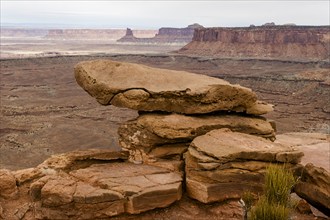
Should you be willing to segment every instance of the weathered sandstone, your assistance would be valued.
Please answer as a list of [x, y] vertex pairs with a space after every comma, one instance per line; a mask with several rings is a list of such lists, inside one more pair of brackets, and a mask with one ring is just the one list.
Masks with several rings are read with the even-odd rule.
[[127, 122], [121, 125], [118, 130], [120, 146], [130, 152], [130, 160], [137, 162], [152, 163], [169, 160], [176, 161], [182, 160], [182, 155], [187, 149], [191, 141], [196, 137], [215, 129], [225, 128], [266, 138], [271, 140], [275, 140], [275, 133], [270, 123], [265, 119], [261, 117], [250, 117], [238, 115], [228, 115], [222, 114], [189, 116], [177, 114], [165, 114], [149, 113], [140, 115], [137, 119]]
[[4, 169], [0, 169], [0, 197], [8, 198], [12, 197], [16, 195], [18, 191], [17, 192], [16, 180], [13, 174], [8, 170]]
[[328, 171], [323, 168], [319, 167], [315, 167], [313, 164], [309, 163], [303, 169], [302, 175], [300, 180], [295, 186], [294, 190], [299, 196], [303, 198], [315, 207], [317, 208], [325, 214], [330, 216], [330, 175], [329, 171]]
[[[76, 151], [65, 154], [55, 155], [37, 167], [14, 172], [15, 173], [5, 170], [1, 170], [0, 199], [1, 204], [4, 204], [4, 215], [10, 219], [19, 210], [21, 216], [27, 215], [34, 219], [101, 219], [126, 213], [132, 214], [136, 214], [157, 208], [166, 207], [181, 198], [182, 190], [182, 177], [178, 174], [163, 168], [147, 165], [137, 165], [126, 161], [127, 156], [127, 152], [112, 152], [108, 150], [89, 150], [85, 151]], [[17, 200], [11, 198], [12, 194], [19, 192], [21, 197]], [[14, 204], [25, 202], [26, 206], [16, 209]], [[5, 199], [1, 201], [1, 195]], [[16, 181], [19, 183], [17, 188]]]
[[299, 163], [303, 154], [290, 147], [274, 143], [266, 139], [243, 133], [233, 132], [228, 129], [219, 129], [210, 132], [198, 137], [193, 140], [188, 149], [186, 156], [186, 182], [187, 192], [189, 196], [204, 203], [208, 203], [218, 201], [223, 201], [229, 199], [238, 199], [246, 191], [251, 191], [257, 193], [262, 191], [263, 179], [263, 175], [267, 166], [272, 163], [277, 164], [281, 164], [286, 163], [287, 168], [294, 169], [299, 168]]
[[83, 61], [75, 66], [75, 76], [78, 83], [84, 89], [100, 103], [104, 105], [112, 105], [145, 111], [161, 111], [191, 114], [197, 114], [219, 111], [248, 112], [262, 114], [268, 113], [270, 109], [264, 108], [265, 104], [258, 102], [255, 94], [250, 89], [236, 85], [232, 85], [224, 80], [182, 71], [178, 71], [161, 69], [130, 63], [124, 63], [106, 60]]

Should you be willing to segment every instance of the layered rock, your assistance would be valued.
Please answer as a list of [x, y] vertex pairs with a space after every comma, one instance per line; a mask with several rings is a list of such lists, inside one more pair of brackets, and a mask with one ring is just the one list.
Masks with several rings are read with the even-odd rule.
[[177, 114], [169, 114], [150, 113], [141, 115], [136, 119], [128, 122], [121, 125], [118, 130], [120, 145], [130, 152], [130, 160], [136, 162], [150, 163], [161, 166], [165, 166], [174, 170], [181, 170], [183, 154], [187, 149], [190, 143], [193, 139], [210, 131], [216, 129], [225, 128], [266, 138], [271, 140], [275, 140], [275, 132], [272, 126], [265, 118], [259, 117], [250, 117], [239, 115], [228, 115], [224, 114], [206, 115], [189, 116]]
[[295, 185], [294, 190], [298, 195], [306, 200], [311, 204], [316, 207], [326, 215], [330, 216], [330, 175], [329, 171], [328, 171], [323, 168], [314, 166], [313, 164], [309, 163], [303, 169], [302, 175], [300, 181]]
[[100, 103], [104, 105], [114, 105], [120, 107], [125, 107], [142, 111], [160, 111], [190, 114], [200, 114], [223, 110], [221, 111], [245, 112], [249, 114], [264, 114], [272, 110], [272, 107], [257, 100], [256, 94], [249, 89], [238, 85], [232, 85], [224, 80], [182, 71], [167, 70], [149, 67], [137, 64], [116, 62], [108, 60], [97, 60], [82, 62], [75, 66], [75, 76], [78, 83], [84, 89]]
[[[1, 181], [1, 195], [3, 195], [20, 190], [22, 198], [26, 198], [22, 191], [28, 186], [29, 197], [25, 201], [28, 206], [23, 216], [28, 212], [33, 213], [31, 219], [90, 219], [107, 218], [125, 213], [136, 214], [153, 209], [167, 206], [181, 198], [182, 177], [178, 174], [162, 168], [148, 165], [137, 165], [132, 163], [126, 162], [127, 156], [127, 152], [115, 152], [107, 150], [90, 150], [86, 151], [78, 151], [54, 156], [35, 168], [19, 171], [13, 174], [9, 171], [3, 172], [6, 176], [10, 176], [12, 181], [3, 182], [3, 177]], [[7, 203], [4, 203], [5, 211], [4, 215], [10, 219], [10, 213], [7, 212]]]
[[208, 203], [230, 199], [239, 199], [245, 191], [250, 191], [256, 193], [262, 192], [263, 183], [263, 179], [266, 167], [272, 164], [286, 164], [286, 168], [291, 169], [299, 168], [298, 164], [304, 154], [288, 146], [277, 144], [263, 138], [237, 132], [233, 132], [228, 129], [220, 129], [211, 131], [194, 139], [189, 146], [186, 156], [186, 188], [189, 196], [204, 203]]
[[328, 59], [330, 50], [329, 46], [330, 34], [329, 26], [257, 26], [233, 28], [200, 28], [195, 31], [192, 42], [180, 49], [178, 53], [185, 54], [222, 57], [262, 58], [279, 59], [304, 60], [321, 60]]

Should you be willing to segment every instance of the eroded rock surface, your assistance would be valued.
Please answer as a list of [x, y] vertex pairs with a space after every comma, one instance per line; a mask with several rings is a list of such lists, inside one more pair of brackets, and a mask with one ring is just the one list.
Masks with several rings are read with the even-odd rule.
[[14, 196], [18, 193], [17, 192], [16, 180], [13, 174], [8, 170], [4, 169], [0, 169], [0, 197], [9, 198]]
[[303, 172], [300, 180], [295, 186], [294, 190], [298, 195], [306, 200], [325, 214], [330, 216], [330, 175], [329, 171], [328, 171], [323, 168], [314, 166], [313, 164], [309, 163], [303, 168]]
[[289, 169], [295, 169], [299, 167], [298, 163], [300, 162], [303, 153], [295, 150], [288, 146], [277, 144], [265, 139], [251, 135], [237, 132], [233, 132], [228, 129], [218, 129], [198, 137], [193, 140], [188, 149], [186, 156], [186, 182], [187, 192], [189, 196], [204, 203], [208, 203], [218, 201], [223, 201], [229, 199], [240, 198], [244, 191], [251, 191], [257, 193], [262, 191], [263, 180], [263, 176], [266, 167], [272, 163], [279, 164], [286, 163]]
[[[119, 138], [119, 142], [122, 147], [130, 152], [130, 161], [150, 163], [167, 166], [169, 164], [164, 161], [179, 161], [182, 160], [182, 155], [187, 149], [191, 141], [196, 137], [215, 129], [226, 128], [236, 131], [251, 134], [273, 140], [275, 139], [275, 133], [273, 127], [266, 119], [259, 117], [249, 117], [237, 115], [227, 115], [223, 114], [209, 115], [188, 116], [177, 114], [164, 114], [151, 113], [140, 115], [137, 119], [127, 122], [120, 126], [118, 130]], [[174, 162], [177, 168], [181, 163]]]
[[190, 114], [201, 113], [207, 113], [222, 110], [238, 112], [249, 112], [261, 114], [267, 113], [270, 109], [265, 107], [265, 104], [258, 102], [255, 94], [250, 89], [237, 85], [233, 85], [223, 80], [202, 75], [181, 71], [168, 70], [155, 68], [137, 64], [118, 62], [107, 60], [95, 60], [78, 63], [75, 67], [75, 76], [78, 83], [84, 89], [100, 103], [104, 105], [112, 105], [145, 111], [160, 111]]
[[1, 190], [1, 195], [8, 191], [7, 189], [13, 189], [9, 193], [15, 190], [19, 192], [21, 197], [12, 199], [7, 196], [0, 201], [3, 206], [4, 210], [2, 215], [7, 219], [11, 219], [17, 212], [15, 207], [17, 203], [22, 203], [22, 199], [28, 205], [20, 210], [22, 216], [26, 215], [31, 217], [31, 219], [91, 219], [106, 218], [126, 213], [131, 214], [136, 214], [157, 208], [168, 206], [181, 198], [182, 194], [182, 176], [163, 168], [142, 164], [139, 165], [127, 162], [127, 152], [112, 152], [108, 150], [89, 150], [87, 151], [77, 151], [66, 154], [56, 155], [46, 161], [38, 167], [15, 172], [14, 174], [9, 171], [3, 172], [6, 176], [10, 177], [10, 187], [5, 187], [4, 177], [1, 180], [1, 187], [6, 190]]

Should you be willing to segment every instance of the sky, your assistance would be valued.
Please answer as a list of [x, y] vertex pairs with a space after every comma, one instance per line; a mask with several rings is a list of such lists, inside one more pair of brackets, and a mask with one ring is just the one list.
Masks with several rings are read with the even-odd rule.
[[250, 24], [261, 25], [267, 22], [274, 22], [278, 24], [294, 23], [298, 25], [329, 25], [330, 19], [330, 0], [307, 0], [303, 1], [295, 0], [290, 1], [282, 0], [275, 1], [267, 0], [247, 1], [249, 0], [206, 1], [187, 1], [107, 1], [63, 1], [57, 0], [49, 1], [1, 0], [1, 26], [6, 26], [10, 25], [19, 26], [29, 26], [75, 28], [89, 27], [94, 28], [125, 28], [127, 27], [135, 29], [157, 29], [161, 27], [185, 27], [190, 24], [194, 23], [198, 23], [206, 27], [226, 27], [249, 26]]

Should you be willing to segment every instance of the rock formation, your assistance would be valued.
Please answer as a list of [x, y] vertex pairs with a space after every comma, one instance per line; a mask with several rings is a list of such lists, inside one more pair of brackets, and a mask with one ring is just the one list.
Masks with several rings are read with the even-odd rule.
[[330, 47], [329, 49], [330, 35], [330, 30], [329, 26], [281, 26], [267, 25], [265, 26], [257, 26], [234, 28], [200, 28], [195, 31], [192, 42], [191, 42], [178, 51], [180, 54], [195, 55], [223, 57], [259, 58], [293, 60], [322, 60], [329, 59]]
[[[188, 196], [203, 203], [211, 203], [221, 201], [230, 201], [239, 199], [244, 192], [248, 190], [257, 193], [262, 190], [264, 169], [270, 164], [285, 164], [286, 168], [294, 170], [301, 169], [300, 161], [303, 153], [288, 145], [273, 142], [275, 138], [274, 124], [259, 115], [270, 110], [267, 104], [257, 104], [256, 95], [249, 89], [228, 83], [222, 80], [197, 75], [192, 73], [157, 69], [139, 65], [101, 60], [81, 63], [76, 66], [75, 75], [78, 83], [102, 104], [113, 104], [139, 110], [139, 117], [125, 123], [118, 129], [122, 151], [102, 150], [93, 150], [79, 151], [52, 156], [37, 167], [18, 171], [0, 170], [0, 217], [6, 219], [104, 219], [119, 215], [139, 214], [152, 209], [167, 207], [182, 198], [182, 188], [186, 188]], [[294, 190], [308, 200], [327, 211], [329, 206], [327, 202], [329, 177], [328, 173], [306, 166], [302, 179]], [[210, 111], [206, 111], [196, 104], [205, 101], [205, 105], [213, 105], [218, 107]], [[316, 192], [323, 197], [315, 198], [310, 192]], [[231, 219], [241, 219], [241, 215], [236, 213]], [[144, 99], [144, 93], [150, 94]]]
[[172, 28], [166, 27], [160, 28], [153, 38], [140, 38], [131, 34], [133, 33], [131, 29], [127, 28], [126, 35], [118, 40], [117, 41], [117, 42], [128, 43], [153, 43], [151, 44], [158, 43], [176, 43], [185, 44], [191, 41], [194, 33], [195, 28], [196, 29], [204, 27], [196, 23], [183, 28]]
[[104, 105], [114, 105], [120, 107], [125, 107], [142, 111], [160, 111], [190, 114], [196, 114], [207, 113], [219, 111], [247, 112], [245, 113], [259, 115], [264, 114], [272, 110], [271, 106], [256, 100], [256, 95], [250, 89], [237, 85], [233, 85], [221, 79], [180, 71], [167, 70], [149, 67], [141, 65], [129, 63], [123, 63], [105, 60], [96, 60], [78, 63], [75, 68], [75, 76], [78, 83], [83, 88], [100, 103]]
[[223, 201], [228, 199], [241, 198], [243, 193], [249, 191], [257, 194], [262, 192], [263, 175], [267, 166], [271, 163], [278, 164], [286, 164], [287, 168], [292, 169], [298, 169], [297, 163], [299, 163], [303, 154], [290, 147], [277, 144], [263, 138], [257, 137], [247, 134], [233, 132], [228, 129], [221, 129], [211, 131], [194, 139], [189, 146], [186, 158], [186, 187], [188, 195], [204, 203], [209, 203], [217, 201]]
[[301, 175], [302, 180], [297, 183], [294, 190], [298, 195], [306, 200], [311, 204], [316, 207], [326, 215], [330, 216], [330, 176], [330, 172], [321, 167], [316, 167], [310, 163], [303, 168], [302, 177]]
[[25, 202], [28, 204], [20, 219], [27, 215], [32, 215], [29, 219], [90, 219], [105, 218], [125, 213], [135, 214], [156, 208], [165, 207], [181, 198], [182, 177], [178, 174], [162, 168], [148, 165], [138, 165], [126, 162], [127, 156], [127, 152], [115, 152], [107, 150], [98, 150], [79, 151], [63, 154], [53, 156], [37, 167], [29, 169], [12, 172], [5, 170], [0, 170], [0, 198], [13, 199], [3, 205], [5, 212], [6, 219], [12, 219], [8, 210], [12, 208], [23, 211], [12, 206], [15, 201], [15, 197], [19, 189], [22, 198], [18, 199], [21, 203], [24, 196], [24, 187], [28, 186], [28, 191], [29, 195]]
[[119, 138], [119, 142], [122, 148], [130, 152], [130, 160], [134, 162], [152, 164], [168, 168], [172, 170], [182, 170], [183, 162], [183, 155], [187, 150], [190, 143], [193, 139], [210, 131], [216, 129], [225, 128], [266, 138], [271, 140], [275, 140], [275, 133], [270, 123], [262, 117], [249, 117], [237, 115], [207, 115], [189, 116], [177, 114], [163, 114], [149, 113], [140, 115], [137, 119], [127, 122], [120, 126], [118, 130]]

